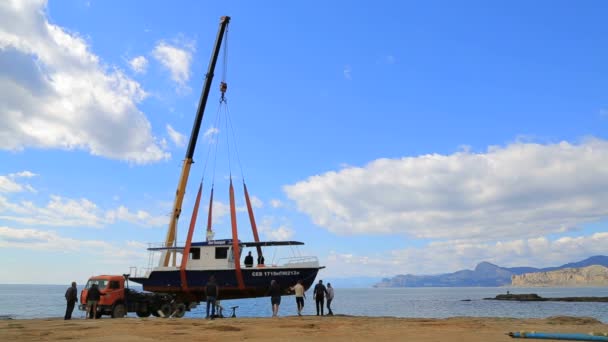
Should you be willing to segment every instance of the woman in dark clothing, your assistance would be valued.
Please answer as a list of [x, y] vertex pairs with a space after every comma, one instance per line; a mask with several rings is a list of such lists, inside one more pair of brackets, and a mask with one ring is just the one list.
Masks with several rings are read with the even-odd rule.
[[277, 281], [273, 279], [271, 282], [270, 288], [269, 289], [267, 295], [270, 295], [271, 299], [272, 309], [273, 313], [272, 317], [277, 317], [278, 315], [279, 307], [281, 300], [281, 290], [280, 286]]

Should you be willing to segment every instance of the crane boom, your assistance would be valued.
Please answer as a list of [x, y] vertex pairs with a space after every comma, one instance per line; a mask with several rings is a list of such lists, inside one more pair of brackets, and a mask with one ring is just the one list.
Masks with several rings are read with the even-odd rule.
[[[214, 74], [216, 64], [224, 34], [230, 21], [230, 16], [221, 17], [218, 32], [206, 75], [195, 119], [190, 137], [189, 143], [179, 179], [171, 217], [165, 243], [165, 247], [170, 247], [174, 245], [176, 240], [176, 233], [178, 220], [182, 210], [182, 206], [191, 166], [193, 162], [193, 157], [197, 140]], [[165, 250], [161, 256], [160, 262], [159, 266], [168, 266], [171, 254]], [[174, 255], [173, 264], [176, 262]]]

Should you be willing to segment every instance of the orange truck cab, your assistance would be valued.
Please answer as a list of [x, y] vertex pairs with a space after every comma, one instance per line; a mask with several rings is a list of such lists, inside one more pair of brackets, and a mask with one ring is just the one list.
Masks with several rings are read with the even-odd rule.
[[89, 289], [96, 283], [100, 292], [100, 299], [97, 305], [96, 318], [99, 318], [104, 315], [108, 315], [114, 318], [120, 318], [126, 316], [128, 312], [132, 312], [136, 313], [138, 317], [147, 317], [151, 315], [159, 317], [174, 317], [179, 318], [184, 316], [185, 312], [195, 307], [199, 303], [190, 303], [189, 307], [182, 304], [176, 303], [174, 295], [160, 293], [142, 292], [133, 290], [128, 287], [128, 279], [129, 275], [101, 275], [90, 277], [81, 292], [79, 309], [88, 313], [87, 308], [87, 297]]
[[79, 306], [80, 310], [86, 311], [88, 290], [92, 287], [96, 283], [101, 294], [100, 299], [97, 305], [97, 312], [96, 314], [98, 318], [105, 314], [115, 318], [125, 317], [126, 313], [126, 304], [125, 277], [118, 275], [98, 275], [90, 278], [87, 282], [85, 288], [82, 289], [80, 297], [81, 304]]

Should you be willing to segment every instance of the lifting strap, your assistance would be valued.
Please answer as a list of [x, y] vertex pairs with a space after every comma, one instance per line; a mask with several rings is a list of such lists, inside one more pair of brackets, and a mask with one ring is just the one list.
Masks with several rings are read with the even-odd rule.
[[239, 289], [245, 289], [240, 263], [240, 253], [238, 235], [237, 229], [236, 214], [235, 199], [232, 178], [230, 178], [230, 185], [229, 189], [230, 201], [230, 210], [231, 218], [232, 234], [233, 256], [235, 268], [236, 276], [238, 284]]
[[208, 212], [207, 229], [206, 236], [206, 240], [207, 242], [213, 238], [212, 223], [212, 213], [213, 203], [214, 189], [214, 185], [212, 185], [209, 204]]
[[183, 291], [188, 291], [188, 286], [186, 274], [186, 267], [189, 256], [194, 229], [195, 228], [202, 191], [202, 183], [201, 181], [198, 191], [195, 204], [193, 210], [185, 246], [184, 249], [181, 262], [180, 271], [181, 286]]
[[[243, 182], [245, 198], [252, 230], [255, 242], [259, 242], [259, 238], [257, 228], [253, 211], [251, 203], [246, 184]], [[262, 254], [262, 252], [260, 245], [256, 246], [258, 259], [259, 261]]]

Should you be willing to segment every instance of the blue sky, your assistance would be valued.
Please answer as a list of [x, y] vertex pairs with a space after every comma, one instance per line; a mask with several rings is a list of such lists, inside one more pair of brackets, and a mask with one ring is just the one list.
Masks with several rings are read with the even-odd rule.
[[[227, 74], [229, 108], [243, 172], [256, 205], [256, 217], [264, 239], [292, 239], [306, 242], [302, 253], [319, 256], [325, 278], [452, 272], [485, 260], [505, 266], [552, 266], [605, 253], [608, 188], [608, 144], [606, 128], [608, 121], [608, 26], [605, 22], [608, 4], [600, 1], [424, 2], [377, 1], [372, 4], [345, 2], [216, 2], [181, 1], [171, 2], [71, 1], [10, 1], [0, 4], [0, 256], [9, 263], [0, 272], [0, 283], [78, 283], [95, 273], [125, 273], [129, 266], [146, 266], [145, 243], [164, 241], [177, 181], [220, 16], [230, 15]], [[202, 127], [179, 230], [183, 242], [207, 151], [215, 138], [226, 140], [226, 127], [213, 127], [219, 99], [220, 60]], [[216, 237], [229, 237], [229, 222], [225, 212], [229, 169], [226, 153], [219, 154], [216, 175]], [[237, 185], [237, 206], [243, 206], [240, 170], [232, 159], [232, 174]], [[241, 240], [252, 240], [245, 214], [239, 214]], [[202, 223], [197, 230], [199, 240], [205, 231]], [[204, 207], [198, 221], [205, 222]]]

